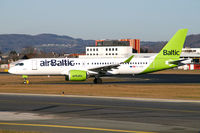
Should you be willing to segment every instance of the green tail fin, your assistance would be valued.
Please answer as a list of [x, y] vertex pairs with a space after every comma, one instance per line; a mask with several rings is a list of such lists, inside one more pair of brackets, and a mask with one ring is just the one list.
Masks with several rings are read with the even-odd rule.
[[140, 73], [147, 73], [161, 70], [168, 69], [178, 66], [176, 64], [172, 64], [169, 62], [174, 61], [175, 61], [179, 60], [185, 40], [187, 33], [188, 30], [186, 29], [181, 29], [176, 32], [176, 33], [172, 38], [164, 47], [156, 56], [149, 66], [142, 72]]
[[182, 50], [184, 44], [188, 29], [182, 29], [178, 30], [174, 36], [172, 38], [159, 53], [157, 56], [159, 58], [179, 58], [182, 51]]

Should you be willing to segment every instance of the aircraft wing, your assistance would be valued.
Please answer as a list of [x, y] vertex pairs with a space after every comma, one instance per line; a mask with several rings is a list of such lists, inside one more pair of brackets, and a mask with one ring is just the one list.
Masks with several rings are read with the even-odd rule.
[[112, 71], [112, 69], [116, 69], [121, 65], [119, 64], [125, 63], [129, 63], [134, 56], [133, 54], [132, 56], [131, 56], [126, 60], [125, 61], [118, 64], [103, 66], [102, 66], [94, 68], [88, 69], [90, 71], [97, 72], [99, 74], [104, 74], [108, 71]]
[[119, 65], [120, 67], [120, 64], [114, 64], [116, 65], [111, 65], [99, 67], [90, 69], [88, 70], [91, 71], [98, 72], [100, 74], [104, 74], [108, 71], [112, 71], [112, 69], [117, 69]]

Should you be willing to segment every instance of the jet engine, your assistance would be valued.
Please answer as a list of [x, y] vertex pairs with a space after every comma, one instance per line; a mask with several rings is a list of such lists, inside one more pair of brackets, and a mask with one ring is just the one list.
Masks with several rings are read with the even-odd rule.
[[87, 79], [88, 77], [87, 71], [79, 70], [70, 70], [68, 74], [67, 76], [66, 74], [65, 80], [68, 81], [83, 81]]

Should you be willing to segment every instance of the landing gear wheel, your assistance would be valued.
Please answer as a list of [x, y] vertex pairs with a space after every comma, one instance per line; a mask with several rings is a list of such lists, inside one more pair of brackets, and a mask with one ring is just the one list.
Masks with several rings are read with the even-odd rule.
[[24, 83], [25, 84], [29, 84], [29, 80], [24, 80], [23, 84]]
[[100, 78], [95, 78], [93, 82], [95, 83], [93, 84], [102, 84], [102, 79]]

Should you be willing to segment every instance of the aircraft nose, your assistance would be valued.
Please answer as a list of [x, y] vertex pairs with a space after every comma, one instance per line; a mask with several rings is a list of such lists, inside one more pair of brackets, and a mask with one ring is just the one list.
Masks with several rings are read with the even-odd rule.
[[14, 70], [11, 68], [7, 71], [12, 74], [14, 73]]

